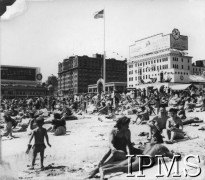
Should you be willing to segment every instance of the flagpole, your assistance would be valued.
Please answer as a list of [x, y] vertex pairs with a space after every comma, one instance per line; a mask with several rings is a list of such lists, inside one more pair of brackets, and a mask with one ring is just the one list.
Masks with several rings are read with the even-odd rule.
[[105, 45], [105, 7], [104, 9], [104, 51], [103, 64], [103, 73], [104, 83], [104, 87], [103, 88], [105, 94], [105, 88], [106, 90], [105, 86], [106, 80], [106, 58]]

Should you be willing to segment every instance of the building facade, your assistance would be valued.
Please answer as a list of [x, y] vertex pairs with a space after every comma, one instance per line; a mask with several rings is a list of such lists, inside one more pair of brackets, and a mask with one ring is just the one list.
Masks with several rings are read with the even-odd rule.
[[[88, 91], [88, 85], [93, 84], [94, 84], [102, 77], [103, 69], [103, 58], [101, 55], [97, 54], [92, 57], [84, 56], [73, 56], [63, 60], [63, 62], [58, 64], [58, 90], [59, 94], [63, 95], [83, 93], [87, 93]], [[126, 61], [121, 61], [113, 59], [106, 59], [106, 82], [122, 82], [122, 81], [126, 82], [127, 73], [127, 69]]]
[[[188, 55], [187, 51], [188, 49], [188, 37], [180, 35], [180, 32], [175, 28], [172, 33], [167, 35], [160, 34], [136, 41], [135, 44], [131, 45], [129, 48], [130, 57], [127, 64], [127, 77], [128, 87], [136, 87], [141, 84], [149, 82], [160, 82], [183, 83], [190, 83], [190, 75], [195, 74], [195, 73], [199, 74], [205, 71], [205, 67], [199, 66], [200, 63], [192, 64], [192, 57]], [[178, 33], [178, 36], [176, 36], [176, 29]]]
[[[116, 90], [120, 93], [125, 92], [127, 87], [127, 83], [125, 82], [107, 82], [109, 83], [105, 83], [105, 92], [109, 92], [109, 93], [115, 90]], [[96, 84], [91, 84], [93, 85], [88, 85], [88, 92], [93, 94], [94, 92], [94, 94], [98, 93], [98, 85]]]
[[47, 91], [46, 88], [42, 87], [41, 85], [42, 75], [39, 67], [33, 67], [15, 66], [1, 65], [1, 98], [6, 97], [6, 98], [23, 97], [27, 97], [42, 96], [46, 95]]
[[194, 75], [205, 75], [205, 60], [198, 60], [193, 63], [192, 64], [192, 72], [190, 72]]

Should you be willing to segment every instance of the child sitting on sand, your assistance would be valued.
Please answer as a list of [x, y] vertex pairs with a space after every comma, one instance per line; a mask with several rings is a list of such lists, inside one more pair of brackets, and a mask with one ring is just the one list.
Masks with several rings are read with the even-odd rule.
[[39, 117], [36, 119], [37, 125], [38, 127], [35, 129], [33, 131], [30, 139], [29, 142], [28, 146], [32, 146], [30, 144], [34, 136], [34, 142], [35, 140], [33, 147], [33, 152], [32, 165], [30, 169], [31, 170], [35, 169], [34, 168], [35, 160], [38, 152], [39, 154], [40, 152], [41, 162], [41, 169], [45, 168], [44, 167], [43, 165], [44, 157], [44, 152], [46, 147], [44, 142], [44, 138], [45, 136], [48, 146], [52, 147], [51, 146], [49, 142], [49, 140], [46, 129], [42, 127], [44, 123], [44, 119], [43, 117]]

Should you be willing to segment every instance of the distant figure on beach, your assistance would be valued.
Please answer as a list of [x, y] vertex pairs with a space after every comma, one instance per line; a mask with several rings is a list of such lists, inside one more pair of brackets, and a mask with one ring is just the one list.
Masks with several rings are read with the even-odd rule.
[[183, 139], [184, 137], [183, 129], [183, 125], [182, 121], [177, 115], [177, 109], [172, 108], [169, 110], [169, 114], [170, 118], [167, 120], [166, 125], [166, 129], [162, 130], [165, 132], [163, 132], [165, 137], [165, 142], [170, 144], [174, 142], [175, 139]]
[[1, 133], [2, 135], [0, 136], [6, 136], [13, 137], [12, 133], [13, 131], [13, 127], [14, 129], [17, 125], [17, 122], [13, 119], [11, 117], [7, 111], [6, 114], [5, 112], [3, 116], [5, 123], [5, 124], [3, 132]]
[[167, 119], [170, 117], [167, 114], [166, 110], [164, 106], [162, 106], [159, 108], [159, 112], [157, 116], [156, 116], [152, 119], [147, 122], [147, 124], [149, 128], [149, 135], [147, 139], [150, 140], [151, 140], [153, 132], [155, 132], [155, 130], [158, 130], [161, 134], [163, 131], [163, 129], [166, 129], [166, 125]]
[[137, 117], [135, 121], [136, 123], [139, 117], [140, 121], [138, 124], [142, 124], [147, 122], [149, 119], [149, 114], [148, 105], [142, 105], [141, 107], [141, 111], [139, 112], [137, 112]]
[[64, 135], [66, 134], [66, 122], [64, 118], [61, 119], [61, 117], [59, 113], [54, 113], [54, 118], [51, 123], [52, 125], [52, 127], [50, 131], [55, 133], [53, 134], [57, 136]]
[[32, 163], [30, 170], [33, 170], [34, 168], [36, 157], [38, 153], [40, 153], [41, 161], [41, 168], [43, 171], [44, 165], [43, 166], [44, 156], [44, 152], [46, 147], [44, 142], [44, 138], [46, 138], [47, 143], [51, 148], [50, 142], [49, 144], [49, 139], [47, 134], [47, 130], [46, 129], [42, 127], [44, 123], [44, 119], [43, 117], [39, 117], [36, 119], [37, 125], [38, 127], [35, 129], [33, 131], [30, 139], [29, 142], [28, 146], [32, 146], [30, 145], [33, 138], [34, 138], [33, 152]]

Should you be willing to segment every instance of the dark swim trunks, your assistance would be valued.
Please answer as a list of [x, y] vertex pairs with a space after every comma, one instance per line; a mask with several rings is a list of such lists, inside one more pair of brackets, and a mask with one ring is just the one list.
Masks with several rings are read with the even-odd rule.
[[44, 151], [46, 147], [45, 144], [34, 144], [33, 147], [33, 153], [39, 153], [40, 151], [40, 153]]

